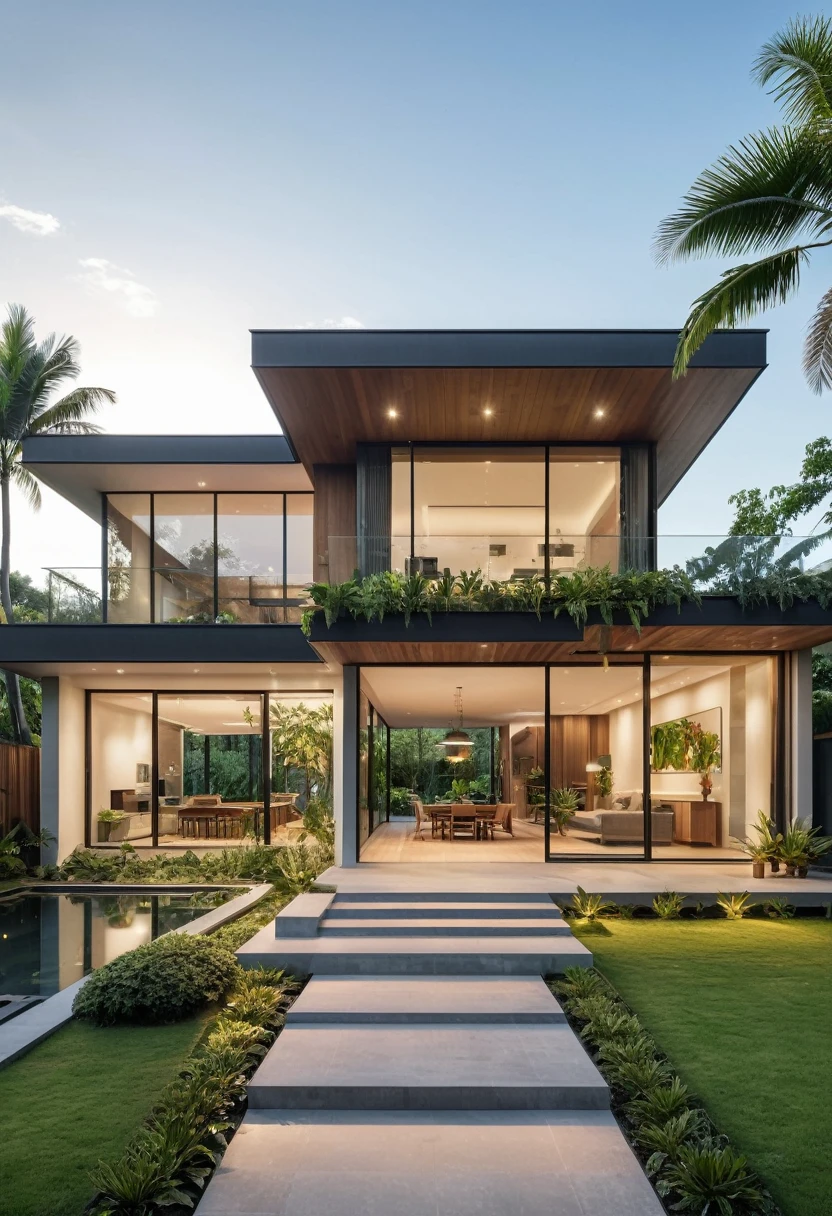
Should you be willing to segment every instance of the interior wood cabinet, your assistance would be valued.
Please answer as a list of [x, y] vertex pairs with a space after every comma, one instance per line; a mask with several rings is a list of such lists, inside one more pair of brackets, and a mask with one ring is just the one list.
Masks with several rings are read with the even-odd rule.
[[690, 844], [705, 844], [718, 847], [721, 843], [721, 803], [701, 800], [677, 801], [662, 799], [662, 803], [674, 809], [674, 842]]

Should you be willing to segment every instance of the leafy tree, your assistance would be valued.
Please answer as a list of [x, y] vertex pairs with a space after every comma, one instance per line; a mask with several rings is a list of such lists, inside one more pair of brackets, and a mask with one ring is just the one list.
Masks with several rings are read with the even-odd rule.
[[[50, 335], [41, 343], [36, 342], [33, 320], [23, 307], [12, 304], [0, 331], [0, 520], [2, 527], [0, 546], [0, 601], [8, 627], [15, 624], [10, 581], [10, 546], [11, 538], [10, 487], [13, 481], [37, 511], [41, 501], [39, 486], [33, 474], [20, 463], [23, 441], [30, 436], [48, 434], [87, 434], [98, 430], [85, 419], [106, 402], [115, 402], [115, 395], [110, 389], [75, 387], [57, 401], [51, 400], [55, 390], [79, 374], [79, 347], [75, 338]], [[22, 697], [19, 676], [7, 670], [4, 674], [11, 727], [15, 741], [28, 744], [33, 741]]]
[[14, 618], [16, 622], [33, 622], [46, 620], [48, 612], [48, 594], [46, 590], [35, 586], [30, 576], [23, 575], [17, 571], [11, 571], [9, 577], [9, 586]]
[[467, 730], [473, 741], [470, 759], [451, 765], [443, 753], [445, 749], [439, 746], [446, 732], [440, 729], [428, 728], [393, 728], [391, 732], [391, 788], [400, 787], [417, 791], [424, 802], [432, 802], [438, 797], [444, 797], [450, 792], [454, 780], [474, 783], [478, 793], [487, 793], [490, 783], [490, 728], [474, 728]]
[[758, 488], [740, 491], [729, 498], [729, 503], [735, 506], [735, 517], [731, 527], [731, 535], [762, 536], [790, 534], [792, 524], [823, 505], [825, 511], [813, 527], [820, 525], [832, 526], [832, 442], [825, 436], [807, 444], [798, 482], [790, 485], [777, 485], [765, 494]]
[[824, 652], [817, 651], [813, 655], [812, 667], [813, 673], [812, 711], [813, 723], [813, 733], [818, 734], [832, 731], [832, 656]]
[[[755, 259], [731, 267], [695, 301], [679, 337], [673, 375], [683, 376], [696, 350], [716, 328], [745, 322], [765, 310], [790, 298], [798, 290], [801, 272], [808, 264], [812, 253], [832, 245], [832, 140], [832, 18], [800, 16], [763, 46], [753, 67], [753, 79], [769, 90], [782, 108], [786, 125], [749, 135], [727, 151], [692, 184], [679, 210], [662, 221], [656, 239], [657, 257], [664, 262], [717, 255]], [[818, 393], [832, 384], [832, 288], [822, 298], [809, 327], [802, 360], [809, 387]]]
[[294, 706], [277, 701], [270, 704], [270, 727], [272, 734], [273, 756], [281, 763], [287, 778], [289, 768], [299, 770], [303, 777], [303, 794], [307, 803], [313, 794], [317, 799], [327, 802], [331, 795], [333, 733], [333, 712], [331, 704], [325, 703], [314, 709], [302, 703]]

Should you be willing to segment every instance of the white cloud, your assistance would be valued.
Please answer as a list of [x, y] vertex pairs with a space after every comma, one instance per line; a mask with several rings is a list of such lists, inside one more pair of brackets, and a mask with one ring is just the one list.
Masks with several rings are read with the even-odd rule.
[[125, 310], [134, 317], [145, 318], [155, 315], [158, 304], [157, 298], [151, 289], [138, 282], [130, 271], [101, 258], [85, 258], [78, 262], [85, 271], [78, 278], [94, 291], [112, 294], [120, 297]]
[[24, 233], [40, 236], [46, 236], [54, 234], [60, 227], [60, 222], [54, 215], [30, 210], [11, 204], [0, 204], [0, 218], [7, 220], [12, 226]]
[[349, 316], [345, 316], [337, 320], [328, 318], [320, 322], [308, 322], [293, 328], [320, 330], [321, 329], [361, 329], [365, 328], [364, 324], [355, 318]]

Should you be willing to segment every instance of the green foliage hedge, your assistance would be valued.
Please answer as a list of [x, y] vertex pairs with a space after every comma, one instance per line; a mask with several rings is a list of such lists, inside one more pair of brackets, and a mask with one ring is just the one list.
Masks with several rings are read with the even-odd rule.
[[73, 1014], [103, 1026], [121, 1023], [166, 1023], [181, 1020], [225, 996], [240, 975], [240, 969], [232, 952], [225, 946], [208, 938], [171, 933], [125, 954], [93, 972], [76, 996], [73, 1006]]

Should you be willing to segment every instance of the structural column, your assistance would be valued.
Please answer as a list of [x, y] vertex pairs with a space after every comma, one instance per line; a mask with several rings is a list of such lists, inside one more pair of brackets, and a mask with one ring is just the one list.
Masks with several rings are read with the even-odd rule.
[[336, 863], [342, 866], [352, 866], [358, 863], [358, 809], [357, 786], [359, 668], [354, 665], [346, 665], [343, 669], [342, 696], [340, 706], [340, 730], [336, 722], [334, 745], [335, 774], [334, 803], [336, 822]]
[[51, 834], [53, 841], [42, 849], [42, 860], [44, 864], [56, 864], [58, 859], [59, 813], [59, 677], [41, 677], [42, 703], [40, 796], [40, 826]]
[[812, 649], [805, 649], [792, 653], [790, 699], [791, 706], [790, 775], [790, 787], [791, 804], [789, 820], [800, 818], [810, 823], [813, 815], [813, 771], [812, 690]]

